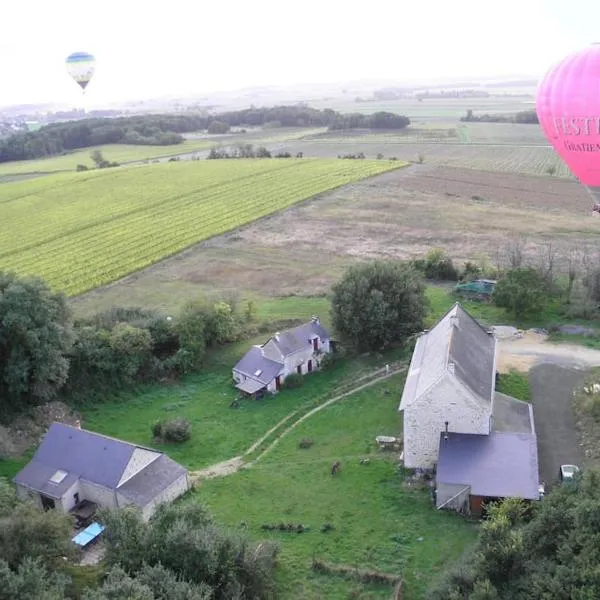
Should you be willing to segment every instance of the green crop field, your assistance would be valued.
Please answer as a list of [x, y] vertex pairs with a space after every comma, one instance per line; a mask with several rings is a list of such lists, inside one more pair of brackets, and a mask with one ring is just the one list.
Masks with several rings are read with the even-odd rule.
[[0, 258], [4, 269], [43, 277], [52, 287], [74, 295], [110, 282], [176, 253], [193, 244], [248, 223], [336, 187], [403, 166], [400, 162], [296, 159], [191, 161], [69, 174], [60, 174], [3, 185], [0, 206]]

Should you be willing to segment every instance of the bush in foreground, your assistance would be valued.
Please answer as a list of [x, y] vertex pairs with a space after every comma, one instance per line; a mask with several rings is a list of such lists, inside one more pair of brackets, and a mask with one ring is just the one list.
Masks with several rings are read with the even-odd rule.
[[162, 505], [149, 523], [143, 522], [135, 510], [106, 511], [102, 516], [106, 525], [107, 563], [111, 566], [120, 566], [129, 577], [141, 577], [147, 586], [150, 579], [156, 582], [156, 577], [150, 578], [148, 567], [156, 568], [160, 565], [167, 571], [210, 595], [211, 600], [266, 600], [274, 597], [275, 591], [274, 572], [278, 547], [270, 542], [251, 543], [247, 538], [235, 532], [229, 532], [217, 525], [203, 507], [194, 503], [172, 505]]
[[181, 443], [190, 439], [191, 437], [191, 424], [189, 420], [185, 418], [178, 418], [167, 421], [160, 421], [153, 424], [152, 428], [152, 432], [155, 438], [167, 442]]

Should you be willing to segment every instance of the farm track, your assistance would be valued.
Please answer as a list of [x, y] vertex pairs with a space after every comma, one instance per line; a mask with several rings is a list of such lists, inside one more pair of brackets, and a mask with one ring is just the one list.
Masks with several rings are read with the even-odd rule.
[[[402, 372], [407, 367], [403, 361], [389, 364], [389, 371], [382, 375], [379, 374], [386, 371], [385, 367], [377, 369], [352, 381], [354, 387], [324, 402], [301, 416], [288, 427], [276, 436], [272, 442], [255, 458], [249, 462], [245, 462], [246, 458], [260, 447], [269, 437], [294, 416], [300, 413], [299, 409], [289, 414], [250, 446], [243, 454], [199, 470], [190, 472], [190, 477], [193, 482], [205, 479], [230, 475], [242, 469], [247, 469], [257, 464], [264, 456], [272, 451], [282, 439], [290, 433], [299, 425], [310, 417], [331, 405], [345, 398], [374, 385]], [[356, 386], [356, 383], [369, 379], [366, 383]]]

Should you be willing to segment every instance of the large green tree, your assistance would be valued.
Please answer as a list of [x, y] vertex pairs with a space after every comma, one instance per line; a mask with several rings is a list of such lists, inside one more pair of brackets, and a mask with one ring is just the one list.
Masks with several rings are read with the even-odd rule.
[[492, 297], [493, 301], [497, 306], [505, 308], [514, 314], [518, 319], [534, 313], [542, 309], [548, 296], [547, 285], [540, 273], [534, 268], [515, 268], [506, 272], [496, 284]]
[[425, 285], [421, 274], [409, 263], [398, 261], [375, 261], [349, 267], [340, 282], [333, 286], [332, 291], [331, 309], [333, 326], [340, 335], [360, 351], [384, 349], [395, 343], [404, 341], [410, 335], [423, 329], [424, 318], [427, 310], [427, 301], [425, 295]]
[[26, 405], [50, 400], [67, 380], [69, 363], [66, 356], [73, 342], [72, 321], [64, 294], [54, 294], [43, 281], [37, 278], [20, 278], [12, 273], [0, 272], [0, 410], [5, 413], [21, 409]]

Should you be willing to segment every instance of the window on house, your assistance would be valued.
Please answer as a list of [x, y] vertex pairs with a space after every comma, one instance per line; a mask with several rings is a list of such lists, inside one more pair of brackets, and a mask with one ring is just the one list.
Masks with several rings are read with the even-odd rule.
[[67, 475], [67, 472], [59, 469], [50, 477], [49, 481], [54, 484], [58, 484], [62, 482]]
[[79, 504], [80, 500], [79, 493], [75, 493], [73, 496], [75, 505]]

